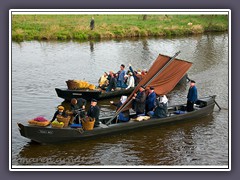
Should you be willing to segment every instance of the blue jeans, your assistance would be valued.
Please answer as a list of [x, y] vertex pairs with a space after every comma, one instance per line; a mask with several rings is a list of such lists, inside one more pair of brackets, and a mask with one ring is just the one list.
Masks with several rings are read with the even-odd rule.
[[118, 120], [124, 122], [125, 122], [129, 121], [129, 117], [124, 117], [124, 114], [123, 113], [119, 113]]
[[154, 111], [149, 111], [148, 114], [151, 118], [152, 117], [154, 116]]

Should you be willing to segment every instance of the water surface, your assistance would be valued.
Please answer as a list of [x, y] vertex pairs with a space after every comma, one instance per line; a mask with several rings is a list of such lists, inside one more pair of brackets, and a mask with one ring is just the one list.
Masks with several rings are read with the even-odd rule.
[[[40, 42], [36, 41], [17, 43], [12, 42], [12, 103], [11, 136], [12, 146], [11, 153], [13, 166], [38, 165], [61, 165], [68, 166], [91, 165], [145, 165], [196, 166], [202, 165], [209, 166], [218, 166], [229, 165], [228, 132], [229, 123], [228, 108], [228, 67], [229, 63], [228, 54], [228, 34], [207, 34], [198, 36], [175, 38], [158, 38], [136, 39], [116, 40], [97, 42]], [[56, 107], [64, 100], [56, 96], [55, 87], [66, 88], [66, 81], [70, 79], [86, 80], [95, 85], [104, 71], [118, 71], [121, 64], [131, 64], [136, 69], [148, 69], [159, 53], [172, 56], [179, 50], [181, 51], [177, 58], [194, 62], [188, 73], [189, 77], [197, 82], [199, 97], [216, 94], [218, 104], [223, 108], [219, 112], [217, 106], [212, 115], [204, 118], [185, 122], [159, 126], [126, 132], [81, 142], [75, 142], [58, 145], [45, 145], [33, 144], [27, 139], [21, 136], [18, 130], [17, 122], [26, 124], [28, 120], [41, 115], [51, 120]], [[188, 88], [188, 83], [174, 89], [168, 96], [171, 104], [186, 102], [186, 96]], [[112, 115], [115, 109], [109, 105], [109, 99], [98, 102], [101, 108], [101, 116]]]

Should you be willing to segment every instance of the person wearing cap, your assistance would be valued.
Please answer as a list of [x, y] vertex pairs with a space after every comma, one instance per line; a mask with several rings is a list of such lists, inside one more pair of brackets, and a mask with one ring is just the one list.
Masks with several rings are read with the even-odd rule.
[[186, 109], [189, 113], [190, 112], [194, 110], [194, 104], [197, 100], [198, 98], [197, 89], [195, 85], [195, 81], [194, 80], [190, 80], [190, 86], [188, 91], [187, 100], [187, 105]]
[[89, 110], [87, 112], [87, 116], [88, 116], [95, 119], [94, 127], [98, 127], [100, 124], [99, 117], [100, 113], [100, 109], [98, 105], [97, 107], [97, 101], [96, 99], [92, 99], [91, 102], [91, 104]]
[[[123, 122], [128, 122], [130, 119], [130, 113], [128, 108], [127, 110], [120, 112], [117, 119], [120, 123]], [[127, 98], [127, 96], [123, 96], [125, 95], [121, 96], [120, 101], [118, 103], [114, 103], [114, 101], [110, 101], [110, 104], [116, 106], [116, 111], [126, 102]]]
[[57, 115], [61, 115], [62, 116], [67, 117], [67, 115], [64, 110], [64, 107], [60, 105], [57, 107], [57, 111], [55, 112], [53, 117], [51, 121], [52, 122], [56, 119]]
[[125, 88], [127, 89], [135, 87], [135, 81], [133, 75], [133, 73], [131, 72], [129, 72], [128, 75], [127, 85], [129, 85]]
[[146, 103], [145, 112], [146, 116], [149, 111], [153, 111], [153, 110], [155, 106], [156, 94], [154, 91], [154, 87], [150, 87], [148, 91], [149, 92], [146, 98]]
[[142, 86], [139, 88], [139, 92], [136, 95], [136, 92], [132, 98], [133, 100], [133, 107], [135, 111], [137, 116], [145, 115], [145, 107], [146, 95], [144, 86]]
[[78, 118], [84, 118], [85, 116], [85, 107], [87, 103], [87, 101], [85, 99], [81, 98], [75, 99], [77, 98], [73, 98], [72, 97], [70, 106], [71, 112], [71, 113], [73, 116], [73, 118], [71, 118], [70, 123], [80, 124], [80, 119]]

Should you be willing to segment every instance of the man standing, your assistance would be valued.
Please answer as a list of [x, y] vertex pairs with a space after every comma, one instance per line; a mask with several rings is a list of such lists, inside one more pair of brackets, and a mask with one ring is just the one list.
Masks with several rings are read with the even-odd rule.
[[118, 76], [117, 86], [121, 88], [126, 88], [127, 87], [125, 83], [124, 84], [125, 80], [126, 71], [124, 70], [125, 66], [124, 64], [121, 64], [120, 69]]
[[146, 113], [146, 116], [149, 111], [153, 111], [154, 107], [155, 107], [156, 93], [154, 91], [154, 87], [150, 87], [148, 96], [146, 98], [146, 102], [145, 115]]
[[193, 80], [190, 81], [190, 86], [188, 91], [187, 100], [187, 111], [190, 112], [194, 110], [194, 107], [193, 109], [194, 104], [197, 100], [197, 89], [195, 85], [195, 81]]
[[94, 18], [93, 16], [90, 22], [90, 29], [93, 30], [94, 28], [94, 23], [95, 25]]
[[97, 105], [97, 100], [95, 99], [93, 99], [92, 98], [90, 107], [87, 113], [88, 116], [95, 119], [94, 127], [98, 127], [100, 123], [99, 121], [100, 109]]
[[136, 114], [137, 116], [142, 115], [144, 115], [145, 107], [146, 96], [145, 91], [145, 89], [142, 85], [139, 89], [139, 90], [138, 94], [134, 94], [133, 98], [134, 108], [136, 112]]

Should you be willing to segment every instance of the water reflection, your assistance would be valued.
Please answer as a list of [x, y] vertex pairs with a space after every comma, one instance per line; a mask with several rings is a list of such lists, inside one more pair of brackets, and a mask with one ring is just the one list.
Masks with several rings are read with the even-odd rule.
[[90, 52], [92, 52], [93, 54], [94, 50], [94, 45], [93, 41], [89, 41], [90, 48]]

